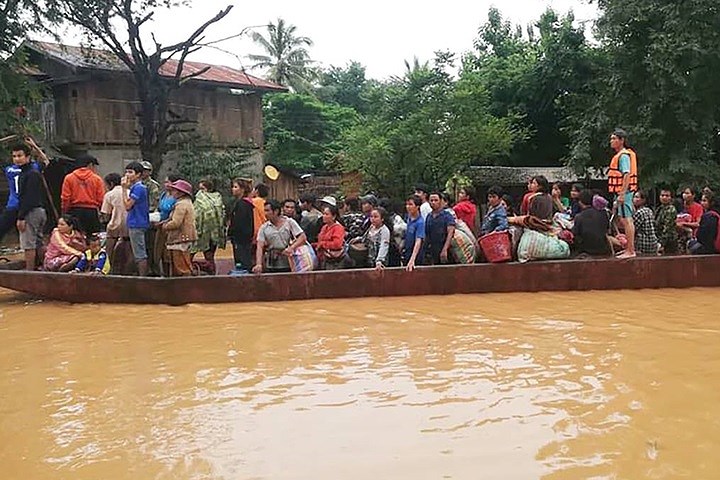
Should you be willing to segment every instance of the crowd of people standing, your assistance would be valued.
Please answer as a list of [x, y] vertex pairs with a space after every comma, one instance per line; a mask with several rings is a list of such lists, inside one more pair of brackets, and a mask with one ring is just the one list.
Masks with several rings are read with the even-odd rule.
[[[31, 148], [22, 143], [12, 148], [13, 164], [5, 170], [11, 188], [8, 203], [0, 220], [1, 236], [16, 224], [28, 269], [42, 268], [48, 271], [187, 276], [202, 272], [215, 274], [215, 253], [229, 241], [233, 249], [234, 274], [263, 273], [324, 269], [405, 267], [409, 272], [422, 265], [463, 264], [493, 260], [487, 248], [506, 242], [510, 259], [521, 261], [567, 258], [571, 256], [611, 256], [630, 258], [639, 255], [711, 254], [720, 252], [720, 211], [714, 192], [707, 187], [701, 193], [688, 186], [682, 190], [682, 202], [676, 207], [672, 188], [659, 188], [659, 207], [650, 209], [651, 197], [639, 189], [637, 158], [620, 129], [609, 138], [615, 153], [609, 166], [608, 192], [592, 191], [576, 183], [565, 198], [562, 184], [551, 185], [541, 174], [528, 179], [528, 190], [517, 206], [499, 185], [487, 189], [486, 204], [478, 204], [470, 187], [460, 188], [454, 198], [420, 183], [405, 199], [403, 207], [397, 208], [391, 200], [371, 194], [339, 200], [331, 195], [318, 199], [309, 194], [280, 202], [269, 198], [269, 186], [239, 177], [230, 182], [231, 203], [226, 207], [212, 180], [201, 180], [195, 189], [187, 180], [171, 174], [162, 186], [152, 178], [152, 165], [148, 162], [130, 162], [123, 173], [99, 177], [97, 159], [87, 154], [76, 158], [76, 169], [64, 178], [61, 196], [61, 213], [46, 245], [42, 239], [47, 216], [44, 206], [45, 185], [41, 165], [31, 160]], [[126, 268], [122, 259], [131, 256], [135, 268]]]

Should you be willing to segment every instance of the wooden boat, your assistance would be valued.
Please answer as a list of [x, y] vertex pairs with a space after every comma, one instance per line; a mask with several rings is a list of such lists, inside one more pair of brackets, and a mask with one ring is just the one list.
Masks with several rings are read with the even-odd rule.
[[710, 256], [656, 257], [624, 260], [608, 259], [551, 261], [522, 264], [515, 263], [454, 266], [422, 267], [411, 273], [402, 269], [321, 271], [298, 274], [275, 274], [232, 276], [225, 275], [182, 278], [149, 278], [110, 276], [104, 277], [55, 273], [0, 270], [0, 286], [44, 298], [77, 303], [111, 303], [180, 305], [190, 303], [219, 303], [365, 297], [435, 295], [506, 292], [568, 291], [659, 288], [720, 287], [720, 255]]

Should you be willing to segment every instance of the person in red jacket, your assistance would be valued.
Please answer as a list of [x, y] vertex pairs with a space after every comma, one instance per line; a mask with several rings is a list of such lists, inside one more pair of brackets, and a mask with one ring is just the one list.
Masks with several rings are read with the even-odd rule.
[[339, 212], [336, 206], [331, 205], [327, 205], [323, 208], [322, 215], [323, 225], [318, 235], [318, 241], [314, 245], [322, 268], [327, 269], [337, 269], [346, 267], [347, 257], [345, 247], [345, 236], [346, 232], [343, 226], [338, 220]]
[[457, 202], [454, 206], [453, 209], [458, 219], [463, 220], [475, 235], [477, 234], [476, 223], [477, 209], [470, 192], [468, 188], [461, 188], [457, 194]]
[[88, 235], [100, 232], [99, 211], [102, 206], [105, 193], [105, 185], [103, 180], [97, 173], [98, 159], [88, 154], [83, 154], [76, 159], [76, 164], [78, 168], [64, 178], [61, 194], [61, 204], [62, 212], [74, 216], [78, 221], [80, 230]]

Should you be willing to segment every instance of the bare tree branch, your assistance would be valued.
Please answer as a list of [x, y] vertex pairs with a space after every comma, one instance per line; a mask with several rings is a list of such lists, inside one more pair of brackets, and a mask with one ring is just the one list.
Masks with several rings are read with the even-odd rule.
[[222, 10], [212, 18], [206, 22], [197, 29], [185, 41], [160, 49], [161, 53], [169, 53], [183, 50], [188, 45], [192, 46], [196, 43], [198, 39], [209, 26], [221, 20], [230, 13], [234, 5], [229, 5], [223, 10]]

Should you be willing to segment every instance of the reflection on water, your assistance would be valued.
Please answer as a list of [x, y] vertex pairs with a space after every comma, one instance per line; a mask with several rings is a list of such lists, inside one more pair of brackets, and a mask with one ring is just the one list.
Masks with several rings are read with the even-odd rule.
[[0, 458], [4, 478], [149, 479], [477, 479], [627, 479], [717, 478], [720, 467], [720, 368], [717, 289], [628, 292], [519, 294], [321, 301], [270, 304], [167, 307], [105, 306], [26, 303], [5, 293], [0, 302]]

